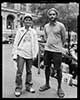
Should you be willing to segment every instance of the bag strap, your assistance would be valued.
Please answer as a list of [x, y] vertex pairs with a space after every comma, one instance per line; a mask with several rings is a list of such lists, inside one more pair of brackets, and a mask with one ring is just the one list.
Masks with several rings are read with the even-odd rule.
[[21, 38], [18, 44], [18, 47], [20, 43], [26, 33], [26, 31]]

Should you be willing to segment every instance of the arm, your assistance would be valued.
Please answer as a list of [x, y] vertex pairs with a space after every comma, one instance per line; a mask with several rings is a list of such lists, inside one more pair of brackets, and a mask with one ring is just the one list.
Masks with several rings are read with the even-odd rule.
[[44, 40], [47, 41], [47, 39], [48, 35], [47, 37], [46, 27], [44, 25]]
[[68, 49], [65, 48], [66, 36], [66, 29], [63, 23], [61, 26], [61, 36], [63, 49], [63, 54], [67, 54], [68, 53]]
[[13, 59], [16, 59], [17, 57], [17, 46], [20, 38], [20, 34], [19, 30], [17, 30], [16, 35], [14, 41], [13, 48], [12, 49], [12, 53]]
[[62, 23], [61, 30], [61, 34], [62, 44], [64, 48], [64, 44], [66, 40], [65, 36], [66, 38], [66, 29], [64, 25]]
[[33, 30], [31, 35], [32, 37], [32, 55], [33, 59], [36, 58], [39, 50], [38, 41], [37, 32], [34, 30]]
[[39, 50], [39, 48], [38, 39], [36, 31], [35, 32], [35, 56], [36, 58]]

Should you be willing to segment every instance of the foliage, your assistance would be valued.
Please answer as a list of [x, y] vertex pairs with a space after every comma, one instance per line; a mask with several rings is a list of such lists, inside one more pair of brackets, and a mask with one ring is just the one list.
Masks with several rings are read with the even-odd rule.
[[67, 4], [61, 3], [46, 3], [48, 4], [44, 3], [40, 4], [41, 3], [32, 3], [31, 6], [31, 11], [36, 14], [38, 15], [39, 13], [42, 17], [39, 18], [36, 22], [36, 24], [41, 25], [43, 25], [48, 22], [48, 19], [46, 14], [48, 9], [53, 7], [57, 9], [59, 11], [59, 15], [58, 20], [65, 24], [67, 30], [69, 27], [70, 30], [77, 31], [77, 26], [78, 22], [77, 24], [77, 18], [79, 14], [79, 4], [74, 2], [75, 3], [65, 3]]

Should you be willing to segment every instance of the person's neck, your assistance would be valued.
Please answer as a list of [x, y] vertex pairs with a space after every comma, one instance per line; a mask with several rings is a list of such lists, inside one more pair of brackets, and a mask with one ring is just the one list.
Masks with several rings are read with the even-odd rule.
[[29, 30], [29, 26], [25, 26], [25, 29], [28, 30]]
[[56, 20], [54, 21], [50, 21], [50, 25], [53, 25], [54, 26], [56, 22]]

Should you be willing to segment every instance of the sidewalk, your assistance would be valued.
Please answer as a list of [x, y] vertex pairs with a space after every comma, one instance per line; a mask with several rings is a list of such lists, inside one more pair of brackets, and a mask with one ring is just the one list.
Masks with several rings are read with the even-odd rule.
[[[50, 84], [51, 88], [48, 90], [43, 92], [39, 92], [40, 85], [41, 87], [44, 83], [45, 79], [44, 74], [44, 70], [41, 70], [40, 74], [37, 74], [37, 70], [38, 71], [36, 67], [35, 69], [34, 65], [32, 69], [33, 77], [33, 84], [34, 82], [33, 86], [36, 91], [36, 93], [32, 94], [28, 92], [25, 91], [25, 87], [23, 86], [23, 94], [18, 98], [59, 98], [56, 93], [57, 89], [57, 80], [53, 78], [50, 78]], [[62, 87], [65, 93], [65, 97], [63, 98], [77, 98], [77, 87], [73, 86], [72, 87], [67, 85], [67, 84], [62, 83]], [[14, 95], [15, 84], [11, 82], [13, 84], [10, 84], [10, 82], [8, 82], [9, 84], [6, 91], [7, 93], [7, 97], [10, 98], [16, 98]], [[23, 80], [23, 85], [25, 83], [25, 74], [26, 74], [24, 69]], [[14, 80], [13, 81], [14, 83]], [[12, 88], [11, 86], [12, 85]]]
[[[8, 46], [5, 47], [4, 45], [3, 50], [3, 67], [2, 72], [3, 70], [2, 75], [3, 73], [2, 78], [2, 85], [3, 89], [2, 87], [3, 91], [2, 89], [3, 98], [16, 98], [14, 94], [15, 86], [15, 82], [16, 68], [16, 64], [14, 67], [14, 63], [11, 57], [11, 46], [8, 47]], [[38, 74], [38, 70], [37, 68], [33, 66], [32, 69], [33, 85], [33, 86], [36, 91], [36, 93], [32, 94], [28, 92], [25, 91], [25, 87], [23, 86], [23, 92], [21, 96], [18, 98], [59, 98], [56, 93], [57, 89], [57, 80], [53, 78], [50, 78], [50, 84], [51, 88], [48, 90], [44, 92], [39, 92], [39, 90], [40, 86], [44, 85], [45, 81], [44, 70], [41, 69], [40, 72], [40, 74]], [[77, 87], [73, 86], [72, 87], [67, 85], [67, 84], [62, 83], [62, 87], [65, 93], [65, 97], [63, 98], [77, 98]], [[25, 80], [25, 71], [24, 69], [23, 78], [23, 84], [24, 86]]]

